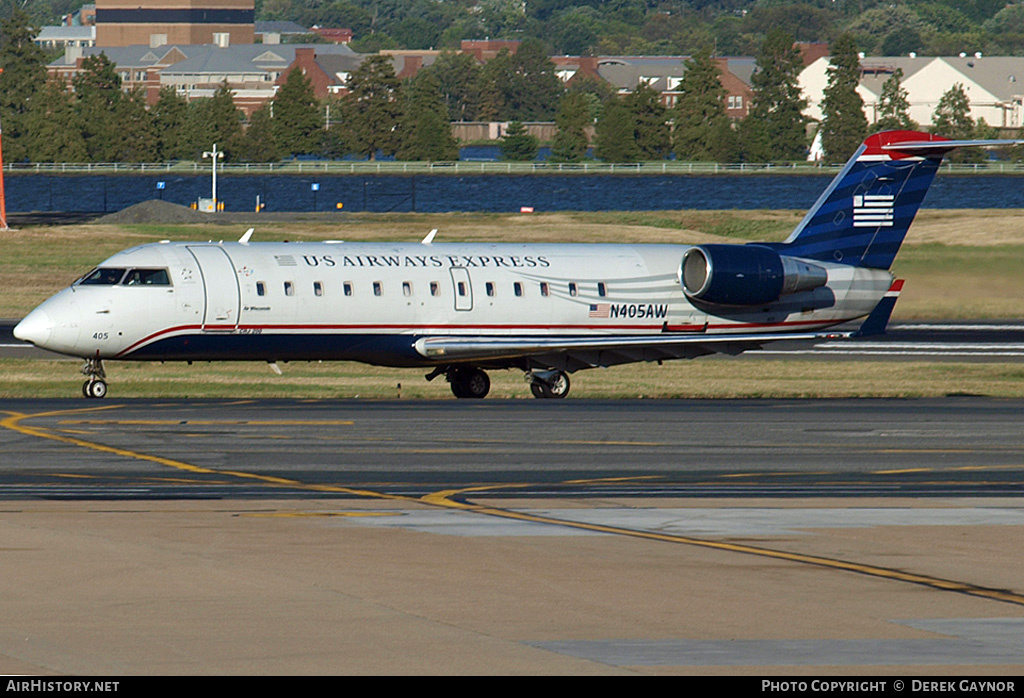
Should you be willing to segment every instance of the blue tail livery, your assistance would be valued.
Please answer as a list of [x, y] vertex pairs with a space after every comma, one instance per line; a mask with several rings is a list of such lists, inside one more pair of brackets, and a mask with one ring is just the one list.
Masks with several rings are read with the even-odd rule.
[[783, 255], [878, 269], [889, 269], [946, 153], [958, 147], [1008, 145], [1015, 141], [953, 141], [936, 135], [911, 131], [890, 131], [872, 135], [866, 139], [784, 243], [772, 246]]

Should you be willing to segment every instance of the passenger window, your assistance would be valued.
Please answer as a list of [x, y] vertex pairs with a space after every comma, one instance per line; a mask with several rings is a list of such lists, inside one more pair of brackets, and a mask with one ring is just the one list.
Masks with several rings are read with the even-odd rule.
[[431, 296], [440, 296], [440, 284], [433, 280], [430, 284], [430, 292]]
[[521, 282], [514, 282], [514, 294], [516, 297], [520, 297], [523, 295], [523, 291]]
[[80, 285], [115, 285], [119, 283], [124, 275], [126, 270], [123, 268], [98, 268], [81, 278]]
[[132, 269], [126, 274], [122, 283], [129, 286], [148, 285], [152, 285], [167, 286], [171, 285], [169, 275], [166, 269]]
[[349, 297], [353, 295], [353, 287], [351, 282], [343, 282], [343, 292], [345, 296]]
[[403, 295], [407, 297], [412, 296], [412, 287], [411, 282], [405, 281], [402, 285]]
[[265, 283], [261, 281], [256, 282], [256, 287], [257, 295], [262, 297], [266, 295], [266, 290]]
[[373, 284], [373, 294], [376, 296], [382, 296], [382, 283], [376, 280]]
[[458, 295], [461, 297], [466, 297], [467, 293], [466, 283], [463, 281], [459, 281], [457, 285]]
[[540, 291], [541, 295], [546, 297], [549, 296], [550, 291], [548, 282], [540, 282]]
[[293, 282], [289, 281], [284, 281], [284, 292], [286, 296], [294, 296], [294, 286]]
[[324, 295], [323, 286], [322, 282], [318, 281], [313, 282], [314, 295], [320, 297]]
[[569, 291], [569, 295], [574, 297], [578, 295], [578, 290], [576, 282], [569, 282], [568, 287]]
[[490, 297], [495, 296], [495, 286], [493, 282], [486, 282], [485, 286], [486, 290], [486, 295]]
[[598, 282], [597, 286], [598, 292], [599, 297], [606, 297], [607, 293], [606, 292], [606, 287], [604, 282]]

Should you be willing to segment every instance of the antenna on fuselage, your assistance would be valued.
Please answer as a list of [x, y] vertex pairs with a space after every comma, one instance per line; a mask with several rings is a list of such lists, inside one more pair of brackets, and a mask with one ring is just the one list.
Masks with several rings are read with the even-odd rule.
[[434, 238], [438, 231], [438, 229], [432, 229], [423, 239], [420, 244], [427, 244], [427, 245], [431, 244]]
[[238, 242], [242, 244], [248, 244], [249, 241], [254, 232], [254, 228], [249, 228], [243, 235]]

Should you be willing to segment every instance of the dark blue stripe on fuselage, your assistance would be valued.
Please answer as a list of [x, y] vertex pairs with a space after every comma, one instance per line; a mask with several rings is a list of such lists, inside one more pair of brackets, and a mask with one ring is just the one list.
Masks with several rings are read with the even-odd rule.
[[343, 334], [244, 334], [196, 333], [160, 339], [118, 358], [131, 360], [204, 361], [356, 361], [378, 365], [402, 367], [423, 366], [432, 364], [415, 351], [413, 345], [419, 337], [408, 335]]

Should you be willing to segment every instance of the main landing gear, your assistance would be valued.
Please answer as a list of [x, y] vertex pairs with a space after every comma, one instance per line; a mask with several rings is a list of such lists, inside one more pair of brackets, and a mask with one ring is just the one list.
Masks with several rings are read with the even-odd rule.
[[548, 371], [532, 371], [526, 374], [525, 378], [530, 384], [531, 391], [535, 398], [550, 399], [562, 399], [568, 395], [570, 388], [570, 383], [567, 373], [556, 370]]
[[[449, 382], [453, 394], [458, 398], [482, 399], [488, 394], [490, 387], [490, 380], [486, 372], [478, 368], [470, 366], [440, 366], [425, 377], [429, 381], [443, 374]], [[536, 398], [551, 399], [561, 399], [568, 395], [570, 387], [569, 377], [563, 372], [558, 370], [528, 371], [525, 378], [530, 385], [531, 392]]]
[[101, 359], [95, 358], [87, 358], [81, 369], [82, 374], [88, 376], [88, 380], [83, 383], [82, 389], [83, 395], [87, 398], [92, 398], [97, 399], [105, 397], [107, 393], [107, 386], [105, 373]]
[[490, 379], [484, 371], [473, 367], [454, 367], [446, 373], [453, 394], [458, 398], [470, 398], [479, 399], [483, 398], [488, 394], [490, 387]]

